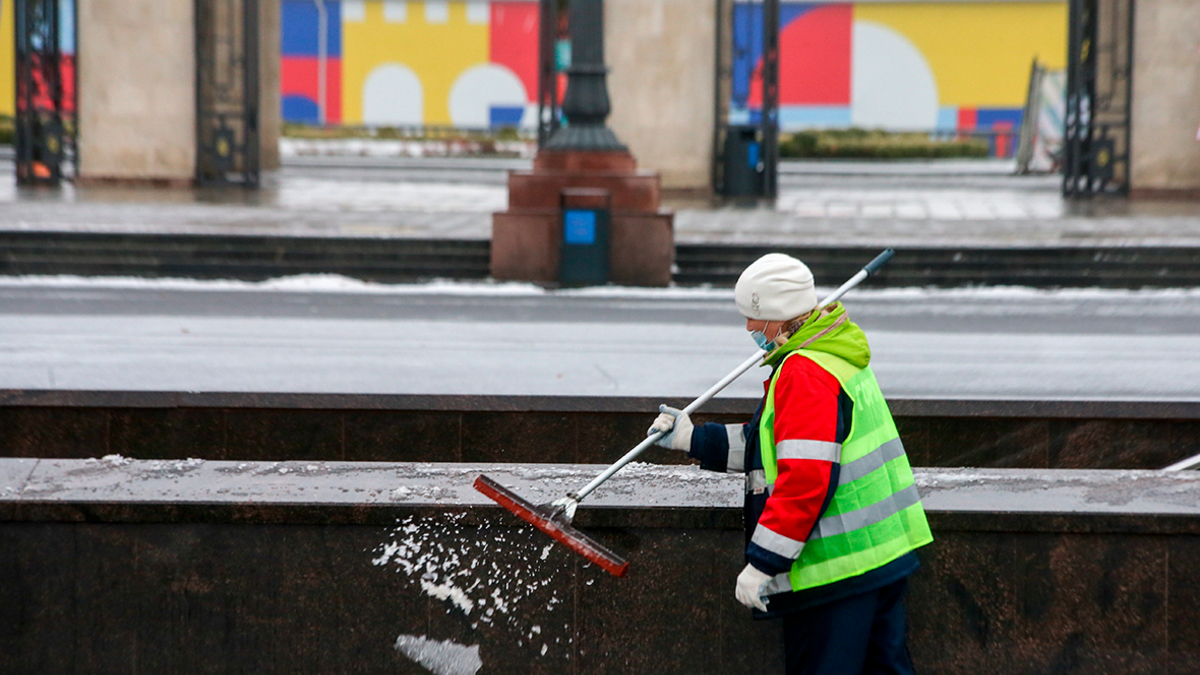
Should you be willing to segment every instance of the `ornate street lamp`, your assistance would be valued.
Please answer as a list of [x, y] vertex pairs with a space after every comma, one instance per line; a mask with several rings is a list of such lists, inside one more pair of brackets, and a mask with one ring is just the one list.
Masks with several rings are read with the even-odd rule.
[[605, 125], [605, 121], [611, 110], [606, 83], [607, 69], [604, 62], [603, 0], [570, 0], [569, 26], [571, 37], [571, 65], [568, 70], [568, 82], [562, 110], [567, 120], [566, 126], [559, 128], [544, 145], [545, 150], [580, 150], [623, 151], [627, 149]]

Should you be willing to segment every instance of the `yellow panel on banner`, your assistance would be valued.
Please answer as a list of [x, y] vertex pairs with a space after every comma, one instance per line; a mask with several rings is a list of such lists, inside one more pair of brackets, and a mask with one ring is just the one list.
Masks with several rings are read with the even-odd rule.
[[489, 24], [468, 14], [467, 3], [462, 1], [433, 0], [385, 3], [380, 0], [366, 0], [361, 19], [351, 16], [343, 9], [342, 25], [343, 37], [342, 69], [343, 121], [348, 124], [364, 123], [364, 99], [368, 94], [367, 79], [381, 68], [405, 68], [419, 81], [422, 114], [419, 123], [427, 125], [451, 125], [449, 102], [451, 87], [464, 70], [489, 61]]
[[0, 0], [0, 115], [12, 117], [15, 113], [15, 38], [13, 0]]
[[890, 3], [861, 3], [855, 3], [854, 20], [881, 24], [906, 37], [926, 58], [936, 80], [940, 106], [1015, 108], [1023, 105], [1026, 98], [1031, 64], [1035, 57], [1050, 70], [1065, 68], [1067, 46], [1068, 10], [1066, 2]]

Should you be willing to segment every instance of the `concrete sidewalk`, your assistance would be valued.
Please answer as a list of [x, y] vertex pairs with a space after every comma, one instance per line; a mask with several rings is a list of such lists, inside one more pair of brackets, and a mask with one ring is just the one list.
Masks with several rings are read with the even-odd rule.
[[[1058, 176], [1012, 176], [1009, 163], [984, 160], [976, 164], [959, 160], [941, 163], [790, 162], [781, 169], [780, 196], [773, 204], [719, 205], [696, 201], [669, 200], [663, 206], [676, 212], [676, 239], [681, 243], [755, 243], [789, 245], [943, 245], [988, 247], [1030, 245], [1200, 245], [1200, 203], [1103, 200], [1068, 202], [1060, 198]], [[0, 230], [200, 234], [252, 234], [308, 236], [490, 239], [492, 213], [507, 208], [505, 175], [527, 160], [328, 158], [288, 158], [283, 170], [266, 175], [262, 190], [247, 191], [235, 188], [165, 189], [66, 186], [56, 190], [16, 188], [10, 168], [0, 175]]]

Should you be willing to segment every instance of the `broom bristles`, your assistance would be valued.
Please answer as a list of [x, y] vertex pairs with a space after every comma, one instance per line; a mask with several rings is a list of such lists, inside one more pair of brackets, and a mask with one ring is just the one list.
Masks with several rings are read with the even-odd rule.
[[621, 558], [601, 544], [563, 520], [554, 517], [556, 512], [551, 506], [535, 506], [486, 476], [480, 475], [473, 484], [475, 489], [581, 556], [617, 577], [623, 577], [628, 568], [628, 562]]

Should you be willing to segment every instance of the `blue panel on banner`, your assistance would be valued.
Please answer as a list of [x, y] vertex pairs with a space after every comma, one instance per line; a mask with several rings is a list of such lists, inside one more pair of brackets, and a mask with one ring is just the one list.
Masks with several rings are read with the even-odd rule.
[[596, 212], [591, 210], [567, 210], [564, 214], [564, 243], [574, 245], [590, 245], [596, 242]]
[[[319, 14], [316, 4], [311, 0], [284, 0], [281, 4], [281, 54], [285, 56], [318, 56]], [[327, 12], [327, 57], [332, 58], [340, 58], [342, 54], [342, 30], [340, 2], [326, 0], [325, 5]]]
[[514, 127], [519, 127], [526, 109], [522, 106], [489, 106], [489, 124], [491, 128]]

